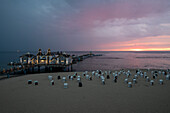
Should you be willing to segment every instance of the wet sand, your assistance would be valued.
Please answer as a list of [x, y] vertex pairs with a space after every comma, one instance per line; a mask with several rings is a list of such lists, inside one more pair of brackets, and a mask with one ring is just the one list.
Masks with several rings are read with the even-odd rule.
[[[83, 72], [78, 72], [78, 75], [81, 75], [82, 79], [83, 87], [78, 87], [78, 83], [76, 79], [72, 80], [67, 79], [68, 87], [67, 89], [64, 89], [63, 83], [61, 79], [57, 80], [58, 75], [62, 76], [73, 75], [75, 72], [63, 72], [59, 73], [47, 73], [27, 75], [23, 76], [6, 79], [0, 81], [0, 112], [3, 113], [170, 113], [170, 81], [165, 79], [165, 76], [161, 75], [162, 76], [158, 75], [158, 78], [154, 80], [156, 82], [152, 87], [148, 81], [147, 83], [145, 78], [139, 77], [137, 80], [137, 84], [133, 84], [132, 88], [128, 88], [128, 85], [124, 83], [125, 75], [121, 74], [118, 78], [117, 84], [112, 81], [114, 77], [110, 75], [111, 79], [106, 79], [106, 84], [102, 86], [102, 83], [100, 79], [94, 76], [92, 81], [86, 80], [82, 75]], [[39, 80], [39, 85], [35, 86], [34, 84], [28, 85], [27, 82], [29, 80]], [[54, 86], [51, 86], [48, 78], [49, 75], [53, 76], [55, 84]], [[132, 77], [135, 74], [135, 70], [131, 70], [132, 75], [128, 80], [132, 80]], [[162, 85], [159, 84], [159, 79], [164, 79], [164, 84]], [[146, 74], [151, 77], [150, 71]], [[87, 74], [91, 75], [91, 71]]]

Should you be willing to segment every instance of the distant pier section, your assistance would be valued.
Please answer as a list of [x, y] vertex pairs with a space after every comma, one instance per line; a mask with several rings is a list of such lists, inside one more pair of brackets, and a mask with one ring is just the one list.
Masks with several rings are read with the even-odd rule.
[[51, 51], [49, 48], [46, 53], [42, 53], [42, 51], [43, 50], [39, 49], [37, 55], [32, 54], [28, 52], [29, 53], [24, 54], [19, 58], [19, 62], [11, 62], [7, 65], [10, 66], [10, 69], [1, 69], [0, 73], [3, 74], [10, 76], [10, 75], [21, 74], [35, 73], [48, 72], [52, 72], [69, 71], [73, 71], [73, 69], [72, 65], [78, 63], [76, 62], [82, 61], [87, 58], [95, 56], [101, 56], [101, 54], [96, 55], [91, 52], [87, 54], [79, 55], [80, 56], [66, 54], [65, 52], [51, 52]]

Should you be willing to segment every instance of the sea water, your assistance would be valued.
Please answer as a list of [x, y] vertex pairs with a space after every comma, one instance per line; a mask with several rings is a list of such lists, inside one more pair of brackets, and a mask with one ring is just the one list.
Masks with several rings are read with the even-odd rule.
[[[161, 51], [157, 52], [142, 52], [144, 51], [136, 52], [132, 52], [106, 51], [94, 51], [93, 54], [102, 54], [102, 56], [97, 56], [88, 58], [78, 63], [73, 65], [73, 69], [77, 71], [81, 71], [90, 70], [88, 71], [97, 70], [105, 70], [124, 69], [149, 69], [169, 69], [170, 67], [170, 52]], [[25, 52], [0, 52], [0, 65], [1, 69], [4, 68], [10, 68], [6, 65], [11, 62], [15, 62], [19, 61], [19, 57], [23, 54], [27, 53]], [[73, 55], [80, 55], [85, 54], [90, 52], [88, 51], [69, 51], [65, 53], [67, 53]], [[38, 53], [36, 52], [29, 52], [35, 55]]]

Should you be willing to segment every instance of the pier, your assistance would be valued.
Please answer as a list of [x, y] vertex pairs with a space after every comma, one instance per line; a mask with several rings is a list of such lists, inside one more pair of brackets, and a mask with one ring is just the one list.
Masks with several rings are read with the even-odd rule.
[[41, 50], [40, 48], [37, 54], [38, 55], [35, 55], [28, 53], [21, 56], [20, 57], [20, 62], [14, 62], [8, 63], [8, 66], [10, 66], [10, 69], [6, 69], [0, 70], [0, 74], [3, 75], [7, 76], [7, 78], [10, 77], [17, 75], [23, 75], [37, 73], [43, 73], [60, 72], [66, 72], [73, 71], [73, 65], [77, 63], [78, 62], [83, 61], [84, 59], [96, 56], [102, 56], [100, 55], [96, 55], [91, 52], [90, 53], [77, 56], [73, 55], [72, 56], [65, 53], [60, 52], [52, 52], [50, 51], [52, 50], [48, 49], [46, 54], [42, 54]]

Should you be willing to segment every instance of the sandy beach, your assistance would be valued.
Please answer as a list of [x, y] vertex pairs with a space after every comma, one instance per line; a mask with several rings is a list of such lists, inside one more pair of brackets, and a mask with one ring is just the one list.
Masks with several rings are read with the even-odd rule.
[[[76, 79], [72, 80], [68, 79], [66, 80], [68, 84], [68, 88], [64, 90], [64, 87], [62, 79], [58, 80], [57, 77], [59, 74], [62, 78], [64, 76], [67, 78], [67, 75], [74, 75], [74, 72], [60, 72], [56, 73], [51, 73], [33, 74], [10, 78], [8, 79], [4, 79], [0, 81], [0, 112], [3, 113], [170, 113], [170, 81], [166, 79], [164, 75], [159, 75], [154, 81], [154, 85], [151, 87], [150, 82], [146, 82], [146, 78], [138, 76], [136, 84], [132, 84], [132, 88], [128, 88], [128, 84], [124, 83], [124, 79], [127, 77], [123, 73], [118, 76], [117, 83], [114, 82], [113, 79], [114, 78], [112, 74], [110, 75], [110, 79], [105, 79], [105, 85], [103, 85], [100, 78], [93, 76], [91, 72], [88, 72], [88, 75], [92, 76], [92, 80], [86, 80], [86, 77], [82, 76], [82, 72], [77, 72], [77, 74], [81, 76], [81, 80], [84, 87], [78, 87], [78, 83]], [[27, 84], [28, 79], [33, 81], [38, 80], [39, 84], [35, 86], [34, 84]], [[54, 86], [50, 85], [50, 81], [48, 79], [49, 75], [53, 76], [54, 82]], [[135, 70], [131, 70], [131, 75], [128, 79], [130, 82], [136, 73]], [[142, 70], [143, 72], [146, 71], [148, 76], [152, 79], [150, 72], [152, 71]], [[162, 79], [164, 83], [163, 85], [159, 84], [159, 79]]]

